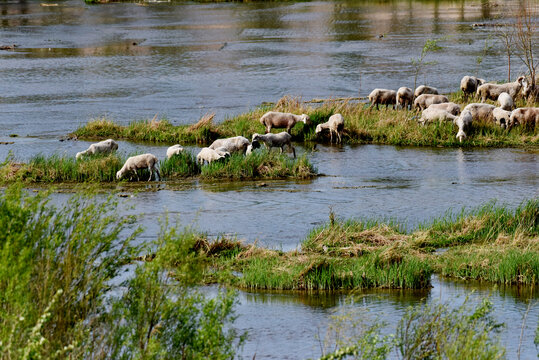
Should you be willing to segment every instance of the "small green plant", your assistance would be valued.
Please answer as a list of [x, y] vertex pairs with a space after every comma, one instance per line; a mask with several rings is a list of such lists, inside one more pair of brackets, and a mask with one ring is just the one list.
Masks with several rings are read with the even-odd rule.
[[419, 58], [411, 58], [411, 64], [414, 70], [414, 89], [418, 88], [417, 87], [417, 80], [420, 72], [425, 65], [431, 65], [436, 63], [434, 62], [426, 62], [424, 61], [427, 56], [430, 52], [440, 51], [442, 48], [438, 43], [445, 40], [445, 38], [439, 38], [437, 39], [427, 39], [422, 49]]

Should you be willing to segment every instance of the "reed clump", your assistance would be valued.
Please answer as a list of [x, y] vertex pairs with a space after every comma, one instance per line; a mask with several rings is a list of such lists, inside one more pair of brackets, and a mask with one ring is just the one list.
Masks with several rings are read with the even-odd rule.
[[284, 178], [307, 179], [316, 176], [316, 170], [305, 155], [295, 159], [293, 159], [286, 155], [273, 151], [259, 150], [247, 156], [240, 154], [234, 154], [223, 161], [217, 161], [201, 168], [201, 179], [211, 179], [220, 178], [232, 180], [239, 180], [263, 178], [264, 179], [280, 179]]
[[[166, 120], [138, 121], [132, 122], [127, 125], [119, 125], [110, 120], [102, 118], [91, 121], [73, 132], [71, 136], [80, 138], [97, 139], [113, 138], [118, 139], [189, 144], [190, 143], [208, 144], [216, 139], [241, 135], [250, 139], [253, 133], [264, 133], [264, 128], [259, 120], [263, 114], [269, 110], [308, 114], [311, 120], [309, 126], [299, 122], [291, 131], [294, 141], [329, 141], [329, 134], [315, 134], [315, 129], [318, 124], [325, 122], [335, 113], [341, 113], [345, 120], [345, 128], [342, 141], [351, 144], [383, 144], [405, 146], [427, 146], [450, 147], [472, 146], [477, 147], [533, 147], [539, 145], [539, 126], [532, 129], [514, 128], [508, 131], [492, 123], [478, 123], [473, 126], [464, 142], [460, 143], [456, 138], [457, 128], [452, 122], [436, 123], [421, 127], [417, 121], [421, 113], [400, 109], [396, 110], [383, 108], [379, 110], [369, 108], [366, 104], [357, 102], [327, 99], [317, 104], [308, 104], [296, 97], [284, 96], [276, 104], [260, 106], [249, 112], [228, 118], [218, 124], [213, 123], [213, 114], [206, 115], [195, 124], [174, 126]], [[462, 93], [454, 93], [449, 96], [463, 107], [474, 99], [465, 99]], [[517, 99], [517, 106], [539, 106], [539, 104]], [[272, 132], [279, 132], [284, 129], [276, 129]]]
[[[223, 257], [219, 250], [204, 253], [210, 265], [205, 281], [226, 283], [249, 289], [300, 290], [347, 290], [357, 288], [429, 288], [432, 273], [459, 279], [471, 279], [506, 284], [539, 284], [539, 200], [533, 199], [512, 210], [490, 204], [469, 212], [463, 212], [455, 217], [450, 215], [421, 226], [413, 232], [405, 232], [397, 224], [390, 222], [351, 220], [344, 221], [331, 218], [329, 223], [313, 230], [302, 243], [301, 249], [287, 252], [261, 248], [255, 245], [236, 245], [229, 247], [218, 245], [212, 249], [224, 248]], [[438, 248], [445, 248], [444, 252], [437, 252]]]

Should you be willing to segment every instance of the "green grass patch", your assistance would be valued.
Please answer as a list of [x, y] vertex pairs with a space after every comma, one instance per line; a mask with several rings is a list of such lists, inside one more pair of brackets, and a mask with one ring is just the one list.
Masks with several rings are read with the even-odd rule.
[[304, 179], [311, 178], [316, 175], [316, 170], [309, 161], [305, 155], [295, 159], [291, 158], [285, 154], [281, 154], [275, 151], [258, 150], [247, 156], [240, 154], [234, 154], [228, 158], [222, 161], [217, 161], [201, 168], [201, 179], [209, 179], [222, 178], [232, 180], [257, 179], [257, 178], [270, 179], [278, 179], [287, 178]]
[[[205, 180], [220, 179], [234, 180], [255, 179], [282, 179], [286, 178], [301, 179], [316, 177], [316, 171], [305, 155], [294, 160], [285, 154], [280, 154], [274, 151], [258, 150], [247, 157], [237, 153], [226, 159], [208, 165], [200, 166], [196, 161], [196, 157], [187, 151], [168, 159], [161, 160], [159, 164], [160, 172], [163, 180], [170, 180], [194, 177], [198, 177]], [[116, 182], [116, 172], [121, 169], [126, 159], [116, 154], [107, 155], [96, 155], [77, 160], [73, 157], [54, 155], [47, 157], [40, 155], [35, 156], [27, 163], [21, 163], [9, 158], [0, 167], [0, 182], [5, 184], [20, 181], [28, 183], [55, 183]], [[137, 173], [139, 179], [146, 180], [150, 177], [147, 169], [140, 169]]]
[[[261, 248], [254, 245], [243, 245], [234, 240], [220, 239], [211, 252], [206, 251], [202, 253], [208, 264], [204, 281], [225, 283], [249, 289], [296, 290], [348, 290], [358, 288], [429, 288], [432, 274], [437, 273], [451, 278], [480, 280], [504, 284], [539, 284], [539, 200], [533, 199], [512, 210], [490, 204], [469, 212], [463, 212], [455, 217], [450, 215], [421, 226], [413, 232], [406, 232], [397, 224], [389, 222], [335, 219], [334, 214], [330, 214], [330, 222], [313, 230], [303, 242], [300, 250], [285, 252]], [[447, 249], [440, 252], [434, 251], [442, 247]]]
[[[457, 127], [450, 122], [430, 124], [426, 126], [420, 126], [417, 121], [421, 114], [412, 111], [380, 108], [380, 110], [370, 109], [365, 104], [330, 100], [315, 105], [303, 103], [296, 98], [285, 96], [272, 106], [264, 105], [246, 113], [225, 119], [222, 123], [213, 124], [213, 115], [206, 115], [195, 124], [175, 126], [165, 119], [140, 120], [132, 122], [127, 125], [119, 125], [109, 119], [103, 118], [91, 121], [74, 131], [70, 136], [84, 139], [102, 139], [111, 138], [135, 141], [145, 141], [190, 144], [209, 144], [216, 139], [241, 135], [250, 139], [254, 133], [264, 133], [264, 128], [259, 121], [262, 115], [269, 110], [308, 114], [311, 120], [310, 124], [297, 123], [291, 132], [294, 141], [310, 141], [329, 142], [329, 133], [315, 135], [316, 125], [327, 121], [330, 116], [336, 113], [341, 113], [345, 120], [345, 128], [342, 141], [351, 144], [383, 144], [405, 146], [472, 147], [534, 147], [539, 145], [539, 127], [529, 130], [516, 127], [508, 131], [492, 123], [476, 123], [462, 144], [456, 139]], [[465, 99], [462, 93], [452, 93], [450, 99], [460, 104], [463, 109], [466, 104], [477, 100]], [[517, 100], [516, 106], [539, 106], [539, 104]], [[284, 129], [276, 129], [271, 132], [280, 132]]]

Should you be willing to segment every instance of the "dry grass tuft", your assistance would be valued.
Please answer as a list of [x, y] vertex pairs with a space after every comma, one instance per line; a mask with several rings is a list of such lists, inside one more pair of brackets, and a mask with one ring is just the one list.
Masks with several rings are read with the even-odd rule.
[[213, 126], [213, 120], [215, 116], [215, 113], [208, 113], [203, 116], [198, 122], [190, 126], [189, 125], [188, 131], [194, 131], [202, 128], [211, 127]]

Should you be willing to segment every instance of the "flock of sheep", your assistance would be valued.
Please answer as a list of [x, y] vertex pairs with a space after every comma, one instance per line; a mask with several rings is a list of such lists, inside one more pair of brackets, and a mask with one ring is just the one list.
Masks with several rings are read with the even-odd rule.
[[[424, 125], [436, 121], [453, 121], [458, 128], [457, 138], [461, 143], [466, 137], [466, 131], [477, 121], [494, 122], [503, 128], [508, 130], [512, 127], [520, 124], [530, 127], [535, 126], [539, 119], [539, 108], [529, 107], [514, 109], [514, 99], [520, 95], [527, 98], [531, 90], [526, 78], [522, 76], [513, 82], [502, 84], [485, 83], [487, 81], [471, 76], [464, 76], [461, 81], [460, 88], [467, 97], [474, 94], [481, 98], [481, 103], [470, 103], [462, 111], [459, 105], [449, 101], [448, 97], [439, 94], [437, 88], [421, 85], [413, 91], [406, 87], [401, 87], [397, 91], [384, 89], [374, 89], [369, 95], [370, 107], [382, 105], [391, 106], [395, 109], [399, 106], [406, 109], [415, 109], [422, 112], [419, 122]], [[499, 107], [483, 103], [488, 99], [498, 101]]]
[[[492, 121], [507, 129], [519, 124], [535, 126], [539, 119], [539, 108], [531, 107], [514, 109], [513, 99], [520, 94], [527, 96], [530, 90], [526, 78], [520, 77], [514, 82], [502, 84], [493, 84], [472, 76], [464, 76], [461, 81], [461, 89], [467, 97], [475, 92], [481, 99], [482, 103], [470, 103], [462, 111], [459, 105], [449, 101], [447, 97], [439, 94], [437, 88], [421, 85], [413, 92], [410, 88], [402, 87], [397, 90], [375, 89], [369, 94], [370, 107], [383, 105], [410, 109], [414, 108], [423, 112], [419, 121], [423, 125], [436, 121], [453, 121], [458, 127], [457, 139], [461, 142], [466, 138], [465, 131], [476, 121]], [[240, 153], [248, 157], [262, 143], [269, 149], [277, 147], [283, 152], [285, 145], [296, 155], [291, 141], [290, 131], [297, 122], [310, 123], [309, 116], [305, 114], [299, 115], [270, 111], [263, 115], [260, 120], [265, 129], [266, 134], [253, 133], [251, 141], [242, 136], [215, 140], [211, 145], [200, 150], [195, 159], [202, 165], [225, 158], [234, 153]], [[158, 160], [156, 156], [148, 153], [128, 158], [123, 166], [116, 174], [116, 178], [119, 180], [129, 175], [131, 179], [134, 175], [138, 181], [137, 169], [148, 169], [150, 173], [149, 182], [155, 173], [160, 180], [160, 174], [157, 168]], [[327, 122], [317, 125], [314, 133], [319, 134], [325, 130], [329, 130], [331, 143], [335, 134], [336, 142], [341, 142], [344, 128], [344, 120], [342, 114], [333, 114]], [[118, 150], [118, 144], [111, 139], [90, 145], [88, 149], [76, 154], [77, 160], [84, 156], [100, 153], [109, 153]], [[167, 154], [168, 159], [184, 151], [180, 144], [168, 147]], [[484, 103], [486, 99], [497, 100], [500, 107]], [[271, 134], [271, 128], [283, 128], [287, 131]]]
[[[266, 134], [253, 134], [251, 142], [243, 136], [239, 136], [216, 140], [208, 147], [202, 148], [195, 158], [201, 165], [225, 158], [234, 153], [240, 153], [246, 156], [250, 155], [262, 143], [269, 149], [276, 147], [280, 148], [282, 153], [286, 145], [296, 157], [295, 149], [292, 145], [290, 132], [294, 125], [299, 122], [306, 124], [311, 123], [307, 114], [298, 115], [272, 111], [263, 115], [260, 121], [266, 128]], [[129, 157], [123, 166], [116, 174], [116, 178], [120, 180], [128, 175], [139, 180], [137, 169], [147, 169], [150, 173], [149, 182], [155, 173], [160, 180], [160, 174], [157, 168], [158, 160], [155, 155], [148, 153]], [[84, 156], [110, 153], [118, 149], [118, 143], [112, 139], [108, 139], [91, 145], [87, 150], [77, 153], [76, 157], [77, 161]], [[317, 125], [316, 134], [326, 129], [330, 131], [332, 140], [334, 132], [340, 142], [344, 124], [343, 117], [339, 114], [334, 114], [326, 123]], [[171, 158], [185, 150], [178, 144], [167, 148], [167, 159]], [[276, 134], [270, 132], [272, 128], [284, 128], [287, 130]]]

